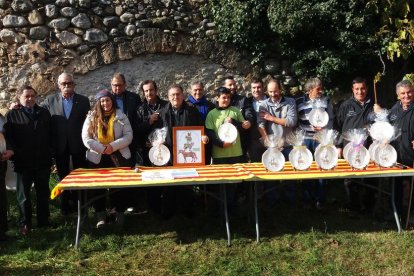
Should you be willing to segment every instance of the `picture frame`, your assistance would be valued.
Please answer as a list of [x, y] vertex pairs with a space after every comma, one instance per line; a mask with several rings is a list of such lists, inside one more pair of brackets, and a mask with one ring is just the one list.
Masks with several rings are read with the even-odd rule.
[[203, 166], [205, 163], [205, 152], [204, 145], [202, 141], [202, 137], [204, 134], [204, 126], [183, 126], [181, 127], [173, 127], [173, 165], [176, 166], [190, 167], [197, 166]]

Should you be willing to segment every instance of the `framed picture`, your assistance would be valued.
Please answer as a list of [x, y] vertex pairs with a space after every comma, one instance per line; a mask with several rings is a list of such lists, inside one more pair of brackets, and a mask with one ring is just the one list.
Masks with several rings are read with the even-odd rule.
[[204, 145], [202, 142], [202, 137], [204, 134], [204, 126], [185, 126], [183, 127], [173, 127], [173, 166], [186, 166], [188, 167], [204, 165]]

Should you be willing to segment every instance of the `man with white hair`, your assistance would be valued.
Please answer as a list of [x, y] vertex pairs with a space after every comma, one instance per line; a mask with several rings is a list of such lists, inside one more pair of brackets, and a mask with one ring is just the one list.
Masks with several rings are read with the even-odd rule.
[[[66, 73], [62, 73], [58, 78], [58, 86], [60, 91], [48, 96], [42, 104], [51, 114], [52, 147], [59, 178], [62, 179], [70, 173], [70, 160], [72, 160], [73, 169], [82, 167], [86, 167], [86, 158], [85, 160], [86, 149], [82, 142], [81, 133], [83, 124], [90, 107], [89, 99], [85, 96], [79, 94], [75, 92], [75, 84], [73, 75]], [[65, 191], [62, 195], [62, 202], [61, 206], [62, 214], [66, 215], [72, 211], [74, 211], [76, 195], [69, 191]]]

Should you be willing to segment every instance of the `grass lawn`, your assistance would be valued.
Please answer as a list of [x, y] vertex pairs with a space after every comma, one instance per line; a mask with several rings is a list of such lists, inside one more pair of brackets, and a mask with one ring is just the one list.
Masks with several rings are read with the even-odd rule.
[[[329, 196], [330, 200], [323, 210], [307, 209], [297, 206], [279, 203], [270, 207], [263, 199], [260, 204], [261, 242], [255, 243], [254, 221], [246, 202], [240, 216], [231, 216], [232, 247], [226, 246], [226, 235], [223, 219], [218, 212], [205, 212], [201, 204], [196, 215], [192, 220], [179, 215], [166, 221], [146, 212], [140, 212], [126, 216], [125, 227], [121, 229], [111, 226], [98, 230], [94, 228], [93, 212], [83, 229], [80, 250], [74, 249], [75, 227], [75, 216], [63, 219], [53, 201], [51, 222], [55, 226], [45, 229], [35, 229], [26, 237], [19, 236], [16, 224], [17, 212], [15, 205], [14, 192], [9, 194], [11, 209], [11, 229], [8, 233], [13, 239], [0, 243], [0, 275], [261, 275], [414, 275], [414, 231], [405, 231], [401, 234], [397, 234], [394, 222], [375, 219], [372, 215], [361, 215], [355, 216], [341, 210], [343, 199], [331, 192]], [[341, 185], [335, 185], [337, 195], [343, 192]]]

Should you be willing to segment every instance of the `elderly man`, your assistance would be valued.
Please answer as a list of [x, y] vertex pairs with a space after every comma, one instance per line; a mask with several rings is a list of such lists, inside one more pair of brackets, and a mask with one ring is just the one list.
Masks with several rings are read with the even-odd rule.
[[[390, 122], [399, 129], [401, 129], [401, 135], [393, 143], [393, 145], [397, 151], [398, 155], [397, 161], [402, 164], [412, 167], [414, 160], [414, 102], [413, 104], [414, 96], [413, 84], [407, 80], [403, 80], [396, 84], [396, 91], [398, 99], [397, 103], [391, 108], [389, 116]], [[397, 209], [401, 215], [402, 203], [403, 183], [410, 183], [410, 178], [396, 178], [396, 197]]]
[[[62, 179], [70, 173], [70, 163], [71, 159], [73, 169], [86, 167], [86, 149], [82, 142], [81, 133], [83, 124], [87, 114], [90, 109], [90, 104], [88, 98], [75, 92], [75, 84], [73, 76], [68, 73], [62, 73], [58, 78], [58, 86], [60, 91], [48, 96], [42, 104], [51, 114], [52, 147], [59, 178]], [[61, 206], [62, 214], [65, 215], [75, 210], [75, 206], [76, 194], [69, 191], [65, 191], [62, 196], [62, 202]]]
[[[373, 122], [372, 112], [378, 112], [381, 108], [370, 99], [365, 79], [358, 77], [352, 81], [352, 96], [341, 104], [337, 110], [334, 125], [335, 129], [340, 133], [343, 133], [350, 129], [363, 128]], [[353, 211], [361, 211], [365, 209], [373, 209], [375, 201], [374, 197], [375, 193], [370, 189], [366, 190], [363, 196], [363, 206], [361, 206], [360, 197], [361, 192], [357, 183], [352, 182], [350, 179], [345, 179], [345, 186], [347, 190], [348, 198], [348, 207]], [[368, 147], [372, 141], [368, 138], [365, 142], [364, 146]], [[338, 145], [339, 155], [342, 155], [342, 149], [344, 145]], [[364, 181], [373, 182], [373, 180], [367, 179]]]
[[[203, 121], [197, 109], [184, 101], [184, 95], [183, 88], [177, 84], [171, 85], [168, 90], [168, 95], [169, 103], [160, 110], [159, 118], [156, 124], [156, 128], [160, 128], [167, 127], [167, 134], [164, 144], [170, 149], [172, 161], [175, 157], [172, 149], [173, 147], [173, 136], [172, 129], [176, 126], [203, 126]], [[164, 218], [169, 218], [175, 213], [177, 208], [186, 216], [191, 217], [194, 213], [193, 190], [183, 187], [169, 187], [163, 189], [163, 206], [162, 214]], [[208, 143], [208, 138], [205, 134], [201, 139], [204, 144]]]
[[135, 165], [135, 160], [137, 148], [138, 141], [137, 139], [138, 135], [137, 130], [137, 113], [138, 109], [142, 103], [140, 98], [138, 94], [131, 92], [127, 90], [126, 80], [124, 75], [120, 73], [115, 73], [111, 80], [112, 93], [115, 97], [118, 109], [121, 109], [124, 114], [126, 114], [133, 129], [134, 137], [132, 142], [129, 147], [132, 155], [131, 162], [131, 166]]
[[23, 86], [19, 91], [20, 108], [12, 109], [6, 114], [6, 122], [4, 126], [7, 143], [7, 150], [3, 157], [5, 159], [12, 158], [18, 181], [16, 187], [20, 218], [19, 219], [20, 231], [22, 235], [27, 235], [32, 227], [32, 209], [30, 192], [33, 182], [36, 192], [36, 196], [37, 202], [36, 207], [38, 227], [43, 227], [48, 226], [49, 210], [48, 200], [50, 195], [49, 186], [49, 182], [51, 166], [51, 117], [49, 112], [45, 108], [41, 107], [36, 104], [36, 92], [31, 86]]

